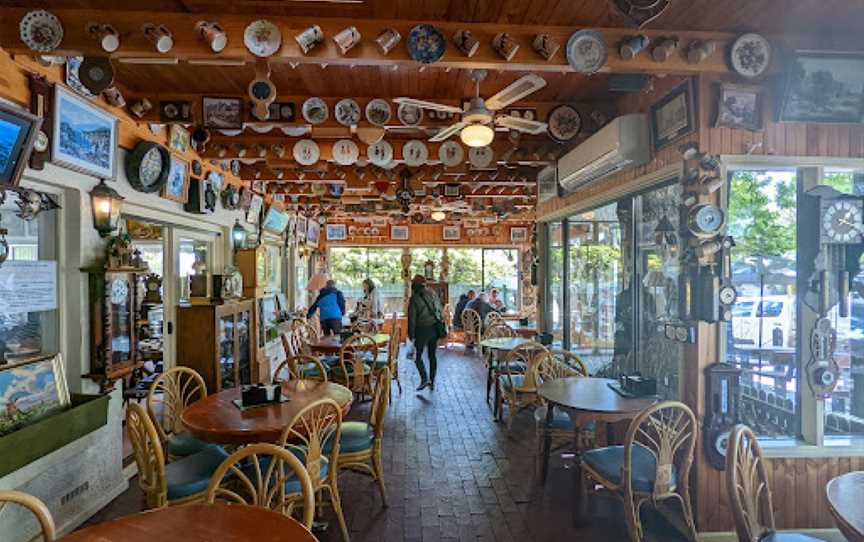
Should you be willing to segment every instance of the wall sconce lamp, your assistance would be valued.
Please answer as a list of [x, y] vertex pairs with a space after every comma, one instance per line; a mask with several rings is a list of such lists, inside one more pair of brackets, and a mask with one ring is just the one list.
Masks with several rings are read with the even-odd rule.
[[90, 193], [94, 228], [99, 232], [100, 236], [105, 237], [110, 235], [118, 228], [123, 197], [105, 183], [104, 179], [101, 179], [99, 183], [92, 189]]
[[235, 223], [231, 231], [231, 236], [234, 250], [238, 250], [244, 248], [246, 242], [247, 236], [247, 232], [245, 228], [240, 224], [239, 219], [235, 219]]

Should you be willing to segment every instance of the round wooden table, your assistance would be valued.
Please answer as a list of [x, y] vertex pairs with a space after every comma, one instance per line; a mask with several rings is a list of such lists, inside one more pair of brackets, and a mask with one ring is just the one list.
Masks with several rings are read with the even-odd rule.
[[343, 415], [347, 413], [354, 397], [350, 389], [336, 383], [305, 380], [293, 380], [282, 383], [283, 392], [290, 400], [282, 403], [240, 410], [232, 401], [241, 397], [240, 388], [234, 388], [214, 394], [187, 407], [181, 415], [181, 421], [193, 436], [203, 441], [221, 444], [241, 445], [264, 442], [273, 443], [279, 441], [286, 426], [302, 408], [324, 397], [334, 399], [343, 409]]
[[[339, 335], [329, 335], [323, 337], [316, 342], [309, 344], [311, 351], [327, 355], [339, 354], [342, 346], [342, 341]], [[390, 341], [390, 335], [383, 333], [370, 334], [375, 343], [374, 349], [385, 345]]]
[[839, 529], [849, 541], [858, 542], [864, 541], [864, 496], [864, 472], [851, 472], [834, 478], [827, 483], [826, 490], [829, 507]]
[[233, 504], [190, 504], [182, 506], [167, 507], [123, 517], [74, 532], [62, 538], [58, 542], [222, 542], [314, 542], [318, 540], [301, 523], [289, 517], [264, 508]]

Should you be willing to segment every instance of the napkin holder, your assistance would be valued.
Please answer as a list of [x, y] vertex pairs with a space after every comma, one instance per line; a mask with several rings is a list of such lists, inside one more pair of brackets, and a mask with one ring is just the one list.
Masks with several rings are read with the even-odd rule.
[[642, 376], [638, 374], [634, 375], [622, 375], [619, 379], [619, 383], [621, 390], [633, 396], [640, 397], [657, 395], [657, 383], [656, 379]]
[[244, 407], [260, 405], [281, 403], [281, 385], [263, 385], [257, 384], [255, 385], [245, 385], [241, 387], [241, 402]]

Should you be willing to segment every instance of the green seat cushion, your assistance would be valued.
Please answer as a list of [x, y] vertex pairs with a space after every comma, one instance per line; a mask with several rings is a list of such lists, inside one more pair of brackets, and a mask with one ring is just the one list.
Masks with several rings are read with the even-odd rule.
[[[619, 445], [585, 451], [582, 455], [582, 461], [605, 479], [617, 485], [621, 485], [621, 470], [623, 465], [625, 447]], [[631, 458], [631, 478], [634, 489], [641, 492], [652, 492], [656, 475], [656, 458], [652, 452], [636, 442], [633, 446]], [[672, 484], [675, 485], [677, 475], [673, 465], [672, 478]]]
[[166, 443], [166, 448], [169, 455], [173, 457], [185, 457], [202, 451], [206, 448], [215, 445], [197, 439], [188, 432], [181, 432], [170, 436]]
[[523, 387], [525, 378], [524, 375], [517, 374], [509, 376], [509, 379], [507, 375], [500, 375], [498, 379], [503, 389], [507, 390], [511, 390], [511, 382], [517, 389]]
[[524, 362], [518, 361], [502, 362], [504, 361], [493, 361], [492, 366], [494, 370], [501, 371], [505, 371], [509, 367], [510, 373], [524, 373], [526, 369], [526, 366]]
[[[287, 494], [296, 493], [301, 493], [301, 484], [298, 478], [291, 476], [285, 483], [285, 490]], [[267, 456], [261, 455], [259, 458], [260, 468], [262, 476], [266, 476], [272, 456]], [[322, 456], [321, 461], [320, 476], [322, 480], [326, 479], [329, 471], [329, 460], [326, 456]], [[255, 483], [257, 476], [256, 470], [251, 462], [242, 469], [247, 477]], [[305, 455], [304, 450], [292, 447], [287, 449], [305, 465]], [[286, 464], [286, 475], [290, 474], [289, 469]]]
[[[550, 428], [554, 429], [565, 430], [573, 429], [573, 424], [568, 414], [560, 409], [553, 409], [553, 419]], [[534, 416], [537, 423], [545, 425], [547, 414], [547, 406], [542, 406], [534, 409]]]
[[334, 367], [339, 365], [339, 356], [333, 355], [328, 355], [330, 356], [325, 356], [321, 358], [323, 364], [330, 367]]
[[[343, 422], [340, 439], [340, 453], [351, 453], [358, 452], [370, 449], [373, 443], [374, 433], [371, 427], [366, 422], [351, 421]], [[333, 448], [329, 441], [324, 447], [324, 453], [329, 455]]]
[[[336, 376], [344, 376], [344, 374], [341, 366], [336, 366], [338, 367], [333, 368], [332, 373]], [[355, 371], [354, 368], [354, 364], [346, 366], [348, 376], [354, 376]], [[372, 372], [369, 366], [364, 364], [363, 367], [363, 374], [368, 375]]]
[[308, 378], [318, 378], [322, 377], [321, 372], [316, 364], [310, 362], [302, 365], [299, 368], [301, 374]]
[[802, 534], [790, 532], [775, 532], [766, 535], [760, 538], [760, 542], [824, 542], [822, 538], [817, 538]]
[[170, 501], [190, 496], [204, 491], [207, 487], [214, 472], [229, 455], [225, 450], [217, 446], [209, 446], [200, 452], [179, 459], [166, 465], [167, 496]]

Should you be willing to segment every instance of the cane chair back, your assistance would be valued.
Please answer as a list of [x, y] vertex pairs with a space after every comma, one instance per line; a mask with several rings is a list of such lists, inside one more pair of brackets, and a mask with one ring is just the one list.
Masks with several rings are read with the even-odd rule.
[[374, 439], [380, 441], [383, 435], [383, 424], [388, 408], [389, 402], [389, 398], [391, 391], [388, 382], [391, 377], [391, 373], [389, 368], [385, 368], [381, 373], [381, 379], [375, 387], [372, 404], [369, 415], [369, 426], [374, 428]]
[[484, 327], [487, 328], [499, 322], [503, 322], [502, 316], [499, 312], [495, 311], [490, 311], [486, 316], [484, 320]]
[[578, 355], [572, 352], [560, 349], [553, 349], [551, 352], [556, 359], [574, 370], [578, 374], [574, 376], [583, 376], [587, 377], [590, 376], [590, 372], [588, 368]]
[[281, 339], [286, 356], [290, 358], [304, 353], [304, 344], [301, 335], [295, 330], [291, 330], [281, 335]]
[[146, 401], [147, 412], [154, 423], [161, 442], [164, 447], [170, 437], [184, 431], [184, 427], [180, 419], [183, 411], [192, 403], [207, 397], [207, 389], [203, 378], [193, 369], [186, 367], [176, 367], [165, 371], [155, 378], [149, 389]]
[[364, 316], [359, 318], [353, 322], [350, 329], [353, 334], [373, 334], [377, 332], [377, 327], [372, 319]]
[[36, 518], [40, 525], [42, 538], [43, 542], [54, 542], [56, 535], [56, 528], [51, 514], [48, 508], [41, 500], [34, 496], [18, 491], [10, 490], [0, 491], [0, 513], [2, 513], [7, 504], [12, 503], [28, 509]]
[[[205, 501], [211, 505], [217, 501], [266, 508], [292, 517], [296, 502], [302, 502], [302, 523], [307, 529], [311, 529], [315, 510], [315, 493], [309, 474], [301, 461], [287, 449], [273, 444], [261, 443], [241, 448], [229, 456], [215, 471], [205, 492]], [[290, 483], [299, 481], [300, 495], [290, 499], [286, 492], [286, 483]]]
[[282, 362], [273, 373], [273, 384], [277, 384], [289, 379], [311, 380], [327, 382], [328, 381], [326, 368], [319, 358], [309, 355], [301, 354], [289, 358]]
[[756, 437], [750, 428], [739, 424], [733, 428], [729, 437], [726, 459], [726, 483], [739, 542], [748, 542], [760, 540], [766, 535], [775, 531], [772, 496], [767, 480], [765, 463]]
[[[544, 357], [550, 354], [549, 350], [543, 345], [537, 342], [531, 341], [522, 344], [510, 351], [501, 365], [500, 373], [507, 379], [506, 385], [510, 390], [514, 390], [518, 393], [535, 393], [537, 386], [537, 365]], [[524, 374], [515, 372], [513, 368], [520, 362], [526, 367]], [[518, 382], [513, 379], [515, 375], [520, 377]]]
[[320, 341], [320, 327], [316, 326], [316, 321], [312, 321], [305, 319], [295, 320], [292, 330], [299, 336], [305, 348], [310, 344]]
[[483, 340], [494, 338], [512, 338], [517, 336], [516, 332], [502, 320], [500, 320], [485, 328], [482, 337]]
[[139, 484], [144, 494], [148, 509], [165, 507], [168, 503], [167, 494], [167, 483], [165, 471], [165, 460], [161, 440], [156, 427], [143, 407], [136, 403], [131, 403], [127, 406], [126, 425], [126, 431], [132, 445], [134, 459], [137, 466]]
[[339, 353], [339, 367], [333, 372], [333, 379], [341, 383], [355, 391], [362, 392], [368, 389], [371, 370], [367, 364], [371, 353], [373, 360], [377, 358], [377, 344], [372, 336], [368, 334], [357, 334], [349, 337], [342, 342]]
[[583, 372], [564, 362], [553, 352], [543, 353], [539, 355], [536, 364], [536, 380], [539, 385], [559, 378], [578, 377], [588, 376]]
[[472, 309], [465, 308], [461, 315], [464, 336], [466, 346], [473, 346], [478, 344], [480, 340], [482, 331], [482, 323], [478, 312]]

